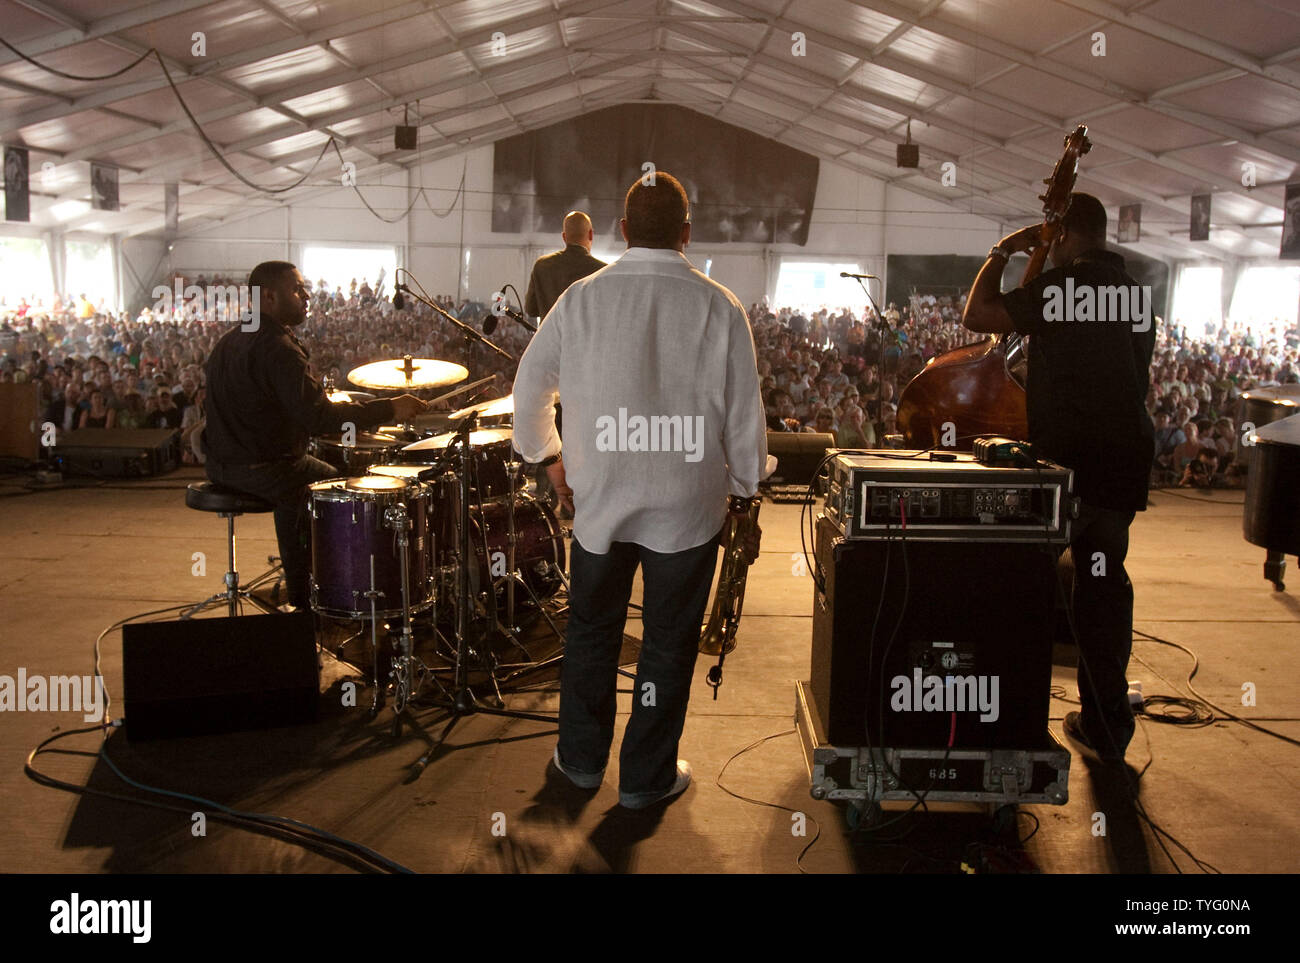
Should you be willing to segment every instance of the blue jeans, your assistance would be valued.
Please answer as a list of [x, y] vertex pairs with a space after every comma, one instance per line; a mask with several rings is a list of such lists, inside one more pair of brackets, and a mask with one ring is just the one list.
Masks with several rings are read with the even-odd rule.
[[1082, 729], [1101, 756], [1123, 755], [1136, 727], [1128, 697], [1127, 669], [1132, 647], [1133, 588], [1124, 567], [1128, 546], [1128, 529], [1136, 513], [1105, 509], [1084, 503], [1072, 530], [1071, 547], [1074, 563], [1073, 608], [1080, 653], [1077, 681], [1080, 694]]
[[310, 600], [310, 581], [312, 561], [309, 485], [314, 482], [339, 476], [338, 469], [307, 454], [296, 459], [273, 462], [256, 468], [240, 465], [224, 465], [208, 460], [205, 467], [210, 480], [275, 503], [273, 517], [289, 602], [300, 608], [308, 608]]
[[591, 775], [605, 770], [614, 733], [618, 663], [635, 570], [641, 564], [644, 584], [643, 637], [633, 693], [632, 710], [620, 750], [620, 795], [651, 799], [670, 788], [676, 777], [676, 761], [698, 649], [702, 621], [718, 553], [716, 540], [677, 553], [661, 554], [634, 543], [614, 542], [606, 555], [587, 552], [575, 538], [572, 543], [570, 611], [562, 672], [559, 720], [559, 756], [566, 769]]

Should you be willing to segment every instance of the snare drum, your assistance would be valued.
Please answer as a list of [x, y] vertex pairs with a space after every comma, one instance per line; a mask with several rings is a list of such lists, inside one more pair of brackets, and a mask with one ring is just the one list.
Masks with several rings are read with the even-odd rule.
[[388, 517], [389, 511], [401, 505], [410, 524], [405, 554], [410, 608], [414, 612], [429, 608], [435, 597], [432, 536], [430, 532], [431, 490], [416, 480], [373, 475], [317, 482], [310, 486], [312, 553], [311, 606], [319, 614], [345, 618], [370, 618], [370, 601], [366, 594], [372, 587], [371, 560], [373, 556], [373, 586], [379, 594], [375, 601], [375, 614], [382, 618], [402, 615], [402, 557], [395, 520]]
[[392, 455], [400, 448], [401, 442], [397, 437], [386, 433], [361, 431], [355, 433], [355, 445], [343, 445], [343, 434], [334, 434], [310, 438], [308, 449], [310, 454], [326, 462], [338, 470], [341, 476], [353, 477], [363, 475], [371, 465], [393, 460]]
[[[514, 457], [512, 450], [512, 430], [508, 428], [490, 428], [470, 432], [470, 441], [475, 483], [470, 488], [480, 499], [494, 499], [507, 495], [521, 486], [517, 477], [512, 485], [508, 464]], [[457, 433], [452, 432], [421, 440], [403, 447], [396, 460], [406, 464], [430, 464], [437, 462], [448, 468], [458, 467], [458, 454], [447, 452]]]

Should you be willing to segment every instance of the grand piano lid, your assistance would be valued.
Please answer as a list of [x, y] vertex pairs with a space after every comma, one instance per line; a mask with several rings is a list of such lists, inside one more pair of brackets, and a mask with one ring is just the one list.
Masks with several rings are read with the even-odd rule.
[[1265, 425], [1250, 435], [1257, 444], [1275, 444], [1300, 447], [1300, 414], [1296, 414]]
[[1240, 395], [1243, 400], [1254, 400], [1289, 407], [1295, 406], [1300, 411], [1300, 384], [1291, 383], [1270, 387], [1248, 389]]

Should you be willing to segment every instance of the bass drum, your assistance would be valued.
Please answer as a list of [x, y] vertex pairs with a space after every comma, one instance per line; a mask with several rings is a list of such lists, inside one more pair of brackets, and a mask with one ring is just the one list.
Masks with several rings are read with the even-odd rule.
[[[562, 576], [566, 569], [566, 555], [563, 532], [554, 514], [548, 506], [527, 494], [517, 494], [514, 500], [515, 525], [518, 538], [516, 545], [516, 567], [539, 604], [553, 598], [563, 586]], [[471, 507], [471, 550], [475, 559], [470, 569], [472, 593], [476, 596], [486, 591], [488, 585], [507, 574], [509, 555], [507, 503], [502, 499]], [[516, 604], [531, 604], [529, 593], [517, 585]], [[506, 585], [496, 588], [497, 606], [503, 610], [506, 602]], [[454, 560], [456, 542], [452, 541], [440, 555], [449, 562]], [[455, 521], [443, 527], [454, 537]], [[449, 597], [455, 596], [453, 586]], [[444, 571], [452, 571], [449, 564]]]
[[397, 533], [386, 513], [400, 505], [411, 523], [405, 552], [410, 610], [414, 612], [429, 608], [435, 597], [432, 538], [430, 533], [431, 495], [429, 487], [417, 481], [383, 476], [367, 476], [318, 482], [310, 486], [312, 552], [311, 607], [319, 614], [341, 618], [368, 619], [372, 613], [367, 595], [372, 585], [380, 594], [375, 603], [377, 617], [393, 617], [402, 615], [402, 556]]

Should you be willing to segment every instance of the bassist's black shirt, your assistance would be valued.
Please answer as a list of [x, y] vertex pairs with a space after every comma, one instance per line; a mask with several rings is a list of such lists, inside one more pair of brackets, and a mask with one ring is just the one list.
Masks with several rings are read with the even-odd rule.
[[[1150, 364], [1155, 342], [1154, 309], [1148, 301], [1145, 319], [1138, 310], [1119, 318], [1100, 317], [1120, 302], [1104, 296], [1123, 286], [1131, 294], [1141, 291], [1118, 254], [1098, 249], [1084, 253], [1067, 265], [1043, 273], [1028, 285], [1003, 295], [1003, 302], [1019, 333], [1029, 335], [1027, 409], [1030, 440], [1038, 454], [1075, 470], [1075, 493], [1090, 504], [1119, 511], [1142, 511], [1146, 506], [1149, 476], [1154, 455], [1154, 429], [1146, 408]], [[1084, 299], [1092, 297], [1092, 320], [1071, 320], [1089, 309]]]

